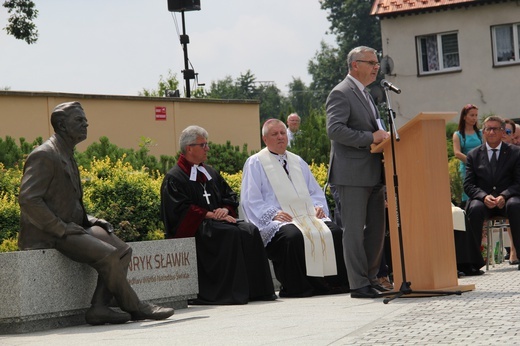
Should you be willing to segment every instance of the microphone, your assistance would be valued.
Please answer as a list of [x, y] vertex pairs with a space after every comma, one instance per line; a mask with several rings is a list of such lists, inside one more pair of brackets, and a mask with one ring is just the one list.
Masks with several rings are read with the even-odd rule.
[[383, 88], [387, 88], [396, 93], [399, 94], [401, 93], [401, 89], [394, 85], [390, 82], [384, 79], [382, 79], [380, 84]]

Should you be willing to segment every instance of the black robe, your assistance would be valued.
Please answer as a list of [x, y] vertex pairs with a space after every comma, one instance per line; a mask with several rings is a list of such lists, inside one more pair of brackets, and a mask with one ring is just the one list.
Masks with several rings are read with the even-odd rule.
[[[161, 216], [165, 226], [166, 238], [195, 237], [196, 244], [199, 290], [197, 304], [244, 304], [253, 300], [269, 300], [275, 297], [273, 283], [266, 253], [257, 227], [252, 224], [240, 221], [235, 224], [205, 218], [206, 213], [217, 208], [226, 208], [230, 211], [229, 215], [236, 216], [237, 197], [224, 179], [210, 166], [204, 166], [213, 179], [206, 181], [204, 174], [199, 172], [198, 181], [190, 181], [188, 173], [192, 166], [181, 156], [179, 163], [166, 174], [161, 187]], [[204, 194], [209, 193], [209, 206]]]

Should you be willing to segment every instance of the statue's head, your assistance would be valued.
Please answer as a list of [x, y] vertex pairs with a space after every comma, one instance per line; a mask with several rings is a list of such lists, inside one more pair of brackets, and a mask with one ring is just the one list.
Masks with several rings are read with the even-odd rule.
[[87, 131], [88, 123], [83, 109], [80, 103], [76, 101], [59, 104], [55, 107], [51, 115], [51, 123], [55, 132], [63, 137], [74, 146], [87, 138]]

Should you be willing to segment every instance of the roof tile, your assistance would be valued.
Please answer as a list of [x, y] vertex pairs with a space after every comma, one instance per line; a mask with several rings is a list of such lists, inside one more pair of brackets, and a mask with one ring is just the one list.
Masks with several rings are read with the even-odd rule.
[[370, 15], [386, 15], [399, 14], [410, 11], [429, 10], [452, 5], [457, 5], [467, 3], [474, 3], [480, 0], [375, 0]]

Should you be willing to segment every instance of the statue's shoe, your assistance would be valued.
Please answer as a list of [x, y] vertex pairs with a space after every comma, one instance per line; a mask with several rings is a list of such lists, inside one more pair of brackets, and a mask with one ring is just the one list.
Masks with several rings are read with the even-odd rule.
[[122, 324], [130, 321], [131, 317], [130, 313], [124, 312], [119, 312], [115, 311], [108, 307], [104, 306], [93, 306], [87, 310], [85, 317], [87, 323], [92, 325], [115, 324]]
[[138, 311], [131, 312], [131, 320], [136, 321], [149, 319], [154, 320], [162, 320], [168, 318], [174, 314], [174, 309], [172, 308], [161, 307], [153, 304], [141, 302]]

